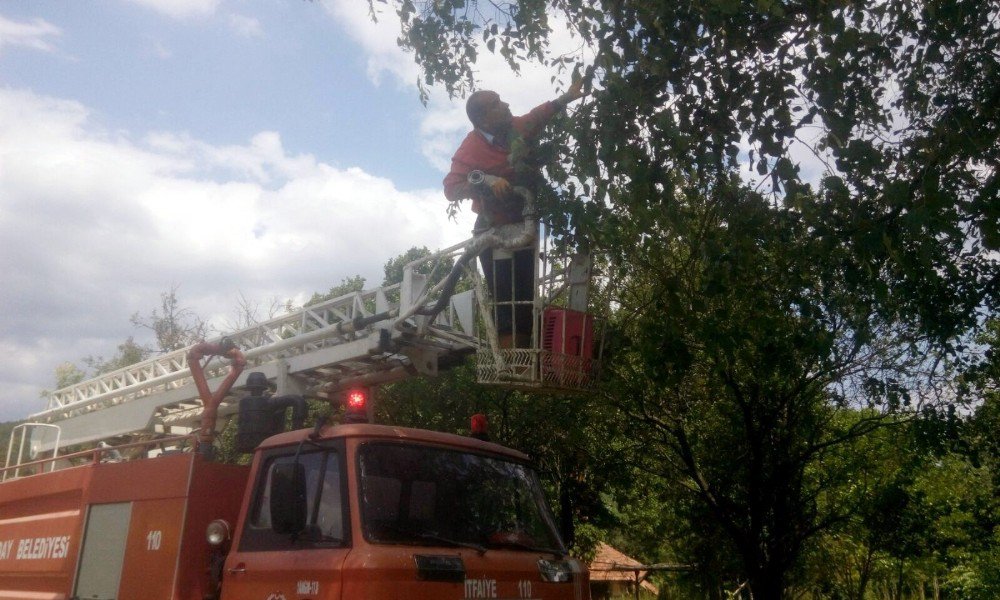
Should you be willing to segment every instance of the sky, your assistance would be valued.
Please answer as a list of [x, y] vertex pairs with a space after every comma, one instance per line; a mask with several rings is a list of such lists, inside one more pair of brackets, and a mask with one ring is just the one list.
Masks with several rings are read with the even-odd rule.
[[[130, 324], [130, 317], [157, 309], [162, 293], [175, 288], [181, 303], [222, 332], [235, 318], [240, 296], [266, 309], [272, 299], [297, 303], [359, 274], [373, 287], [381, 283], [384, 263], [412, 247], [445, 248], [467, 238], [473, 221], [467, 209], [455, 223], [447, 220], [441, 182], [453, 152], [469, 129], [462, 102], [434, 89], [426, 106], [419, 101], [416, 65], [397, 46], [398, 22], [390, 11], [373, 24], [364, 0], [96, 0], [85, 2], [39, 0], [0, 3], [0, 354], [0, 422], [21, 419], [46, 408], [42, 392], [53, 387], [55, 367], [91, 356], [111, 357], [128, 336], [150, 344], [150, 335]], [[549, 71], [532, 65], [517, 77], [486, 52], [478, 67], [479, 87], [498, 90], [518, 115], [559, 93]], [[573, 49], [573, 41], [558, 34], [552, 51]]]

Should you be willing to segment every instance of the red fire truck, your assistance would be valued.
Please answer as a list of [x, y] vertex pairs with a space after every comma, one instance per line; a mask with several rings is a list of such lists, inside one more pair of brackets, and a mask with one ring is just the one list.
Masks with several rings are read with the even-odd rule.
[[219, 390], [209, 392], [199, 434], [95, 449], [7, 467], [18, 474], [0, 483], [0, 598], [22, 600], [139, 600], [448, 599], [508, 598], [589, 599], [587, 574], [578, 561], [569, 557], [554, 525], [537, 478], [525, 454], [473, 437], [363, 423], [367, 409], [362, 393], [351, 393], [343, 424], [274, 434], [259, 425], [285, 416], [286, 400], [253, 393], [240, 404], [270, 403], [256, 417], [241, 410], [241, 421], [250, 424], [239, 438], [267, 437], [257, 445], [250, 466], [221, 464], [210, 460], [214, 410], [243, 366], [242, 354], [233, 348], [203, 343], [190, 352], [193, 375], [200, 388], [208, 392], [198, 358], [200, 354], [225, 354], [233, 360], [232, 371]]
[[[577, 262], [557, 272], [536, 264], [537, 297], [532, 302], [535, 327], [530, 348], [501, 347], [469, 249], [458, 246], [407, 266], [402, 284], [333, 299], [240, 331], [224, 342], [204, 343], [85, 381], [49, 395], [49, 407], [17, 430], [0, 476], [0, 600], [358, 600], [589, 599], [586, 570], [567, 554], [526, 454], [486, 441], [481, 418], [474, 419], [473, 437], [366, 423], [372, 408], [355, 388], [437, 373], [438, 363], [475, 351], [480, 382], [528, 389], [581, 391], [592, 385], [598, 362], [592, 319], [581, 312], [588, 267]], [[426, 259], [454, 265], [459, 254], [472, 271], [473, 289], [459, 294], [430, 287]], [[237, 447], [253, 454], [249, 466], [213, 461], [214, 441], [226, 418], [239, 410]], [[343, 424], [301, 429], [305, 395], [345, 405]], [[231, 390], [249, 391], [238, 403], [230, 395]], [[297, 425], [283, 433], [287, 417]], [[283, 395], [270, 396], [270, 384]], [[560, 292], [570, 300], [552, 300]]]

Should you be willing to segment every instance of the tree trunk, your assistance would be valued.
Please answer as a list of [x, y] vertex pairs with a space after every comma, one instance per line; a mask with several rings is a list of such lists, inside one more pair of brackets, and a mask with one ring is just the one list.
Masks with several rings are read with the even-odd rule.
[[575, 527], [573, 517], [573, 499], [568, 485], [564, 481], [560, 486], [560, 494], [559, 498], [560, 508], [559, 514], [560, 530], [564, 543], [568, 546], [572, 546], [575, 540]]
[[751, 575], [750, 580], [750, 589], [753, 600], [784, 600], [784, 592], [783, 577], [768, 570], [763, 570], [755, 575]]
[[864, 600], [871, 573], [871, 571], [874, 558], [874, 551], [869, 545], [865, 558], [861, 567], [860, 568], [859, 580], [856, 599], [860, 600]]
[[901, 558], [898, 562], [897, 583], [896, 596], [896, 600], [902, 600], [904, 583], [903, 578], [903, 562]]

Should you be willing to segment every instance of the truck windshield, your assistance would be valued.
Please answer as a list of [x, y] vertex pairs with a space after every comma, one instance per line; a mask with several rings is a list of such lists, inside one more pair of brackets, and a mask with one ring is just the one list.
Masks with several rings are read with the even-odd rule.
[[385, 443], [368, 443], [360, 449], [361, 504], [365, 537], [371, 542], [461, 546], [484, 550], [490, 548], [542, 551], [565, 554], [534, 472], [522, 464], [491, 457], [431, 447]]

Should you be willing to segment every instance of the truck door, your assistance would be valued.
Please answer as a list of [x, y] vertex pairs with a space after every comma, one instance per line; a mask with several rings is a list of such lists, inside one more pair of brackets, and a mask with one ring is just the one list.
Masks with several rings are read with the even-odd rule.
[[[226, 561], [223, 583], [223, 600], [241, 600], [247, 598], [273, 598], [329, 600], [341, 598], [341, 568], [350, 547], [344, 457], [342, 449], [337, 447], [307, 448], [298, 453], [294, 447], [270, 452], [261, 457], [250, 504], [246, 511], [242, 528]], [[287, 495], [275, 490], [274, 479], [294, 465], [304, 477], [303, 529], [289, 533], [286, 524], [280, 524], [283, 512], [280, 503], [289, 501]]]

